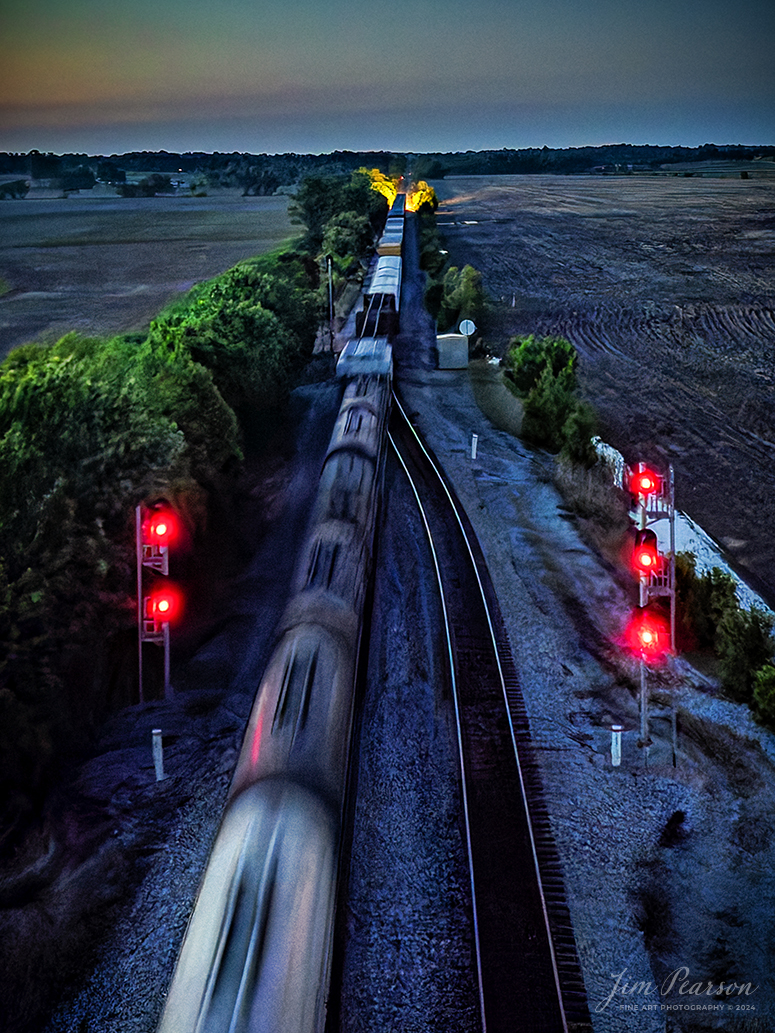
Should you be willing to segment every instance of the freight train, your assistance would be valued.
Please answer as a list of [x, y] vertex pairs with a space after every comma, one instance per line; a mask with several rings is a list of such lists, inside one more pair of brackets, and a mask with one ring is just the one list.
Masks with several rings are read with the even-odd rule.
[[[401, 255], [391, 254], [391, 280], [382, 278], [381, 255], [355, 325], [372, 331], [349, 342], [338, 359], [337, 374], [344, 382], [343, 398], [324, 459], [307, 534], [294, 575], [290, 599], [279, 623], [277, 643], [259, 685], [220, 824], [186, 932], [157, 1033], [322, 1033], [326, 1019], [341, 827], [344, 809], [357, 668], [378, 504], [392, 369], [390, 335], [396, 331], [400, 303]], [[400, 201], [389, 214], [391, 240], [404, 213]], [[370, 319], [372, 312], [391, 313], [390, 319]]]

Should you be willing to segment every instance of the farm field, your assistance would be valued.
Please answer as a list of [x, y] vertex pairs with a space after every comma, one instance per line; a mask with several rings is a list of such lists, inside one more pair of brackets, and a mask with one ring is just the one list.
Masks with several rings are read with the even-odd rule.
[[287, 214], [288, 197], [244, 197], [237, 191], [222, 191], [207, 197], [158, 197], [137, 199], [76, 195], [64, 200], [9, 200], [0, 203], [0, 360], [15, 346], [34, 339], [55, 340], [72, 329], [87, 334], [104, 334], [143, 329], [164, 305], [199, 281], [216, 275], [243, 259], [269, 250], [299, 231]]
[[775, 182], [764, 180], [681, 178], [523, 176], [452, 178], [434, 183], [441, 202], [438, 218], [453, 265], [471, 264], [483, 273], [486, 290], [497, 303], [487, 344], [502, 353], [512, 335], [551, 334], [566, 336], [580, 352], [580, 378], [584, 394], [599, 412], [602, 435], [632, 462], [642, 459], [675, 467], [677, 504], [716, 538], [742, 576], [775, 605], [775, 385]]

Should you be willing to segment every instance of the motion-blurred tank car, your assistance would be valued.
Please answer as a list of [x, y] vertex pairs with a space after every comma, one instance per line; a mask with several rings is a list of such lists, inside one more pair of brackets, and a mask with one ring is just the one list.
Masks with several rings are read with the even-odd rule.
[[[344, 395], [323, 464], [308, 530], [293, 578], [291, 597], [279, 623], [277, 644], [260, 682], [220, 824], [183, 942], [159, 1027], [159, 1033], [322, 1033], [325, 1025], [341, 822], [344, 809], [357, 666], [378, 499], [393, 358], [384, 332], [365, 367], [363, 357], [346, 359], [339, 375], [345, 382]], [[380, 257], [372, 284], [395, 318], [387, 321], [391, 334], [397, 327], [402, 257]]]

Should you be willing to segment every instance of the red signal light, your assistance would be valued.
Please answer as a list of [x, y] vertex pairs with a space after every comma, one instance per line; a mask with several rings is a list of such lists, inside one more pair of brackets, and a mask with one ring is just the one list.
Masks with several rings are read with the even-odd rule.
[[169, 585], [154, 591], [145, 597], [145, 616], [147, 620], [152, 620], [158, 624], [174, 622], [179, 616], [182, 610], [182, 596], [180, 592], [175, 586]]
[[631, 490], [633, 494], [645, 497], [654, 494], [658, 494], [661, 489], [661, 478], [653, 471], [645, 468], [633, 474], [630, 483]]
[[658, 544], [655, 532], [643, 528], [637, 532], [635, 545], [632, 556], [633, 567], [641, 574], [650, 574], [660, 570], [662, 558], [658, 550]]
[[626, 630], [625, 637], [627, 646], [647, 661], [658, 662], [663, 659], [670, 647], [670, 633], [668, 621], [661, 613], [651, 608], [645, 607], [635, 611]]
[[168, 546], [178, 535], [178, 519], [170, 509], [161, 509], [153, 511], [143, 525], [143, 537], [146, 543], [162, 547]]

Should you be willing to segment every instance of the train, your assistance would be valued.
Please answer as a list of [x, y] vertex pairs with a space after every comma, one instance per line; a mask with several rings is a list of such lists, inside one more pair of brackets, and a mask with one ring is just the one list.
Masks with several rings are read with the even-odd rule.
[[[377, 290], [381, 292], [377, 307], [393, 314], [386, 333], [358, 334], [339, 354], [336, 373], [344, 392], [325, 454], [307, 531], [293, 575], [290, 597], [276, 629], [276, 643], [257, 690], [220, 823], [184, 937], [157, 1033], [322, 1033], [326, 1022], [342, 822], [344, 814], [356, 682], [383, 467], [392, 373], [391, 336], [397, 331], [402, 255], [379, 255], [355, 325], [368, 328]], [[390, 284], [378, 278], [379, 264], [387, 256], [394, 264]], [[393, 205], [388, 221], [405, 218], [403, 204]]]
[[363, 307], [356, 317], [356, 334], [358, 339], [366, 337], [394, 337], [399, 328], [401, 283], [403, 267], [403, 242], [405, 222], [405, 194], [398, 194], [389, 210], [384, 230], [377, 245], [377, 257], [368, 286], [365, 290]]

